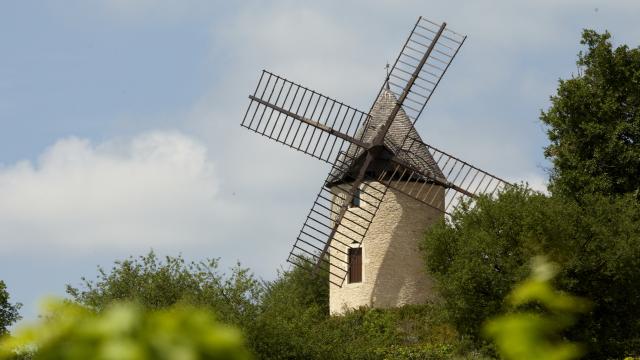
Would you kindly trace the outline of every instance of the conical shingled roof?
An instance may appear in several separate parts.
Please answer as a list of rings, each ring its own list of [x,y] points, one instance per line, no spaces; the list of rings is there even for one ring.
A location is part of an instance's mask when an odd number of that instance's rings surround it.
[[[411,121],[402,108],[398,112],[384,139],[384,147],[390,152],[422,172],[430,175],[440,180],[445,181],[444,175],[422,141]],[[372,119],[356,132],[356,137],[367,143],[373,141],[377,133],[382,127],[392,112],[397,102],[397,98],[388,88],[384,88],[375,102],[370,113]],[[339,162],[344,162],[348,159],[352,159],[349,166],[344,166],[340,169],[334,169],[331,174],[329,183],[334,184],[349,180],[354,177],[354,168],[364,153],[363,149],[355,145],[351,145],[347,150],[347,157],[343,154]],[[384,157],[376,160],[376,164],[371,167],[379,171],[390,166]],[[370,174],[375,176],[378,174]]]

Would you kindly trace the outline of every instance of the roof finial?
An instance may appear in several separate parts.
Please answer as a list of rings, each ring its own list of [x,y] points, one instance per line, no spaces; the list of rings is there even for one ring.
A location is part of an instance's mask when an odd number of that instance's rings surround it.
[[[385,66],[386,72],[386,76],[385,85],[387,90],[390,90],[389,79],[389,72],[390,64],[387,62]]]

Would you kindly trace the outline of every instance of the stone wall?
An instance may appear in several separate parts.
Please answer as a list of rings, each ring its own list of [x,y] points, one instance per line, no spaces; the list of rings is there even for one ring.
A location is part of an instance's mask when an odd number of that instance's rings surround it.
[[[366,235],[362,245],[363,267],[363,277],[361,283],[349,283],[345,279],[342,288],[330,283],[330,310],[332,314],[341,314],[345,309],[366,306],[382,308],[421,303],[434,297],[433,282],[425,271],[423,256],[418,247],[428,226],[442,218],[441,212],[401,193],[390,188],[387,192]],[[347,246],[358,247],[349,240],[346,229],[341,225],[338,230],[346,235],[337,234],[331,245],[337,249],[330,249],[331,255],[340,257],[346,261]],[[371,207],[363,201],[360,208],[349,208],[347,218],[357,221],[363,221],[354,215]],[[434,194],[438,193],[439,200],[443,205],[442,189],[432,184]],[[371,182],[364,185],[382,188],[381,183]],[[422,186],[422,184],[416,183],[407,186]],[[340,266],[338,261],[334,260],[335,265]],[[365,194],[363,200],[368,200]]]

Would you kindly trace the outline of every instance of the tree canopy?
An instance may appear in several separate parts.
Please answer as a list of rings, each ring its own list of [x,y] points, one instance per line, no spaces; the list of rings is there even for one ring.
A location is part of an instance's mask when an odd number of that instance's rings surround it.
[[[9,325],[10,326],[21,318],[19,314],[19,310],[23,304],[17,303],[13,304],[9,301],[10,297],[5,284],[1,279],[0,281],[0,336],[7,334]]]
[[[584,30],[581,43],[587,48],[578,55],[579,74],[567,80],[560,80],[556,94],[551,97],[551,107],[541,113],[541,121],[547,125],[550,144],[544,151],[553,163],[549,196],[519,186],[509,189],[496,199],[480,198],[473,207],[465,206],[458,208],[448,222],[443,222],[428,230],[423,246],[426,256],[426,266],[436,279],[448,318],[460,332],[482,342],[479,333],[483,322],[504,309],[503,299],[514,285],[526,276],[528,260],[537,255],[546,255],[563,267],[555,282],[560,289],[592,300],[595,304],[589,314],[563,334],[569,338],[587,344],[590,358],[603,359],[634,355],[640,345],[640,248],[640,91],[640,48],[629,49],[625,44],[613,49],[610,34]]]
[[[443,222],[430,229],[423,245],[428,270],[437,280],[438,290],[445,300],[444,305],[448,318],[462,334],[481,340],[480,331],[482,324],[489,318],[501,312],[504,306],[503,299],[514,285],[526,277],[530,258],[544,253],[563,267],[555,282],[560,289],[593,300],[595,308],[567,333],[572,339],[587,344],[593,358],[621,355],[638,345],[640,338],[640,288],[634,285],[640,282],[640,205],[631,195],[617,200],[602,196],[589,199],[583,204],[558,197],[548,197],[523,188],[514,188],[504,193],[496,200],[480,198],[475,207],[458,209],[453,215],[450,223]]]
[[[586,50],[579,53],[577,64],[581,72],[570,79],[560,80],[556,95],[551,97],[551,107],[542,113],[540,119],[547,125],[550,144],[545,150],[545,154],[553,163],[551,178],[553,192],[573,196],[596,193],[611,194],[635,193],[638,197],[640,186],[640,48],[630,49],[626,44],[614,48],[611,42],[611,35],[607,32],[600,34],[592,30],[584,30],[581,43],[586,46]]]

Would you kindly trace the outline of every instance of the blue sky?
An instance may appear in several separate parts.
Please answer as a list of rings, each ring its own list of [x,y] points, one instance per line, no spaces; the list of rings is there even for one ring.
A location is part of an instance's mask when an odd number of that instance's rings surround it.
[[[640,3],[636,1],[438,1],[253,1],[237,2],[158,0],[33,1],[0,2],[0,278],[6,282],[14,300],[25,303],[24,315],[34,317],[38,299],[47,294],[64,295],[64,284],[78,284],[81,276],[94,277],[97,265],[108,267],[115,260],[154,249],[161,254],[182,254],[191,260],[220,256],[225,267],[239,260],[262,278],[271,279],[281,266],[327,170],[327,166],[241,129],[239,123],[261,69],[267,69],[366,111],[383,80],[385,63],[394,59],[418,15],[448,23],[452,29],[469,36],[416,127],[426,141],[511,181],[527,181],[542,190],[546,179],[542,149],[547,142],[537,114],[546,107],[559,79],[575,73],[581,28],[612,31],[614,42],[638,46]]]

